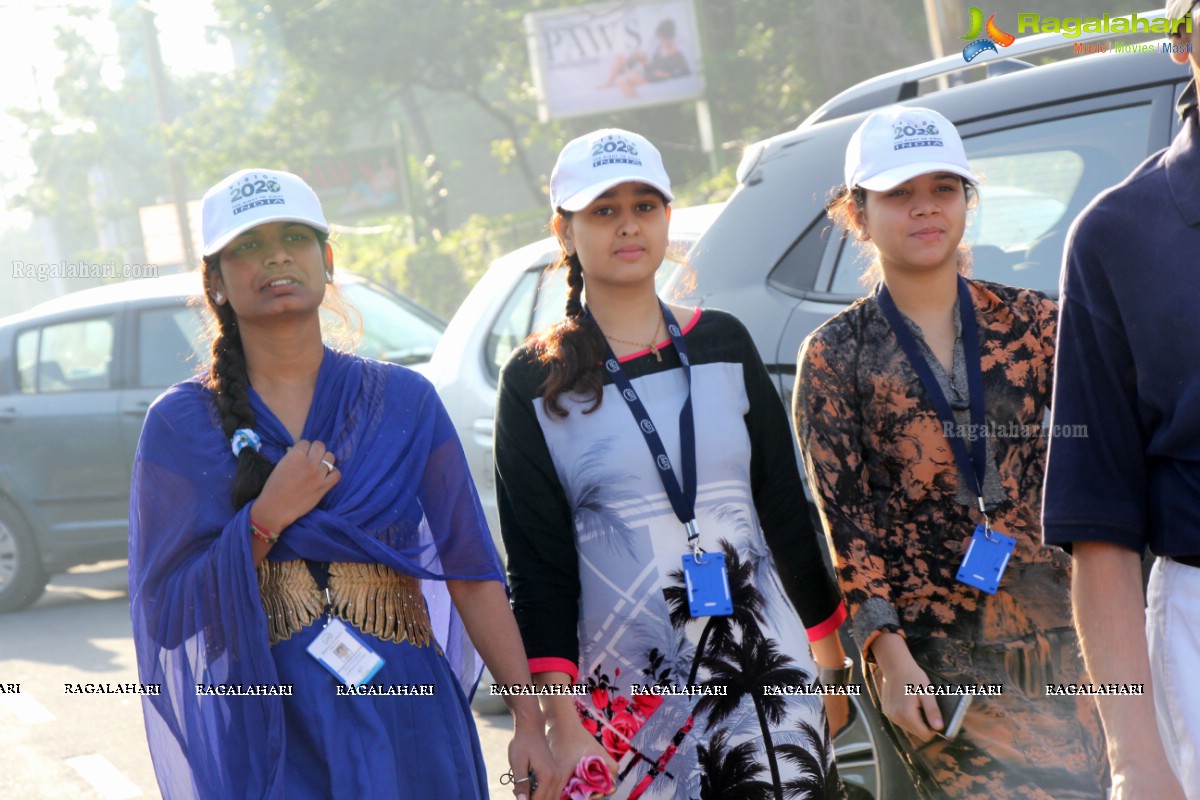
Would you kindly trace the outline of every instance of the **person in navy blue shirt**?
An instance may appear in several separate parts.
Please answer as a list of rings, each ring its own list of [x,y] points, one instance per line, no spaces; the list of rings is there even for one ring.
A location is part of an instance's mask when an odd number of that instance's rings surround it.
[[[1144,696],[1097,696],[1113,771],[1113,799],[1122,800],[1200,798],[1200,685],[1193,676],[1200,659],[1200,313],[1200,130],[1193,85],[1181,104],[1185,123],[1170,147],[1146,160],[1125,181],[1096,198],[1076,222],[1069,238],[1062,288],[1051,438],[1045,484],[1043,531],[1045,542],[1071,549],[1074,558],[1073,609],[1091,679],[1096,685],[1143,684]],[[1171,56],[1199,76],[1200,23],[1172,38],[1174,44],[1192,46]],[[1146,547],[1157,557],[1144,603],[1141,560]],[[1167,5],[1169,18],[1193,15],[1195,0],[1174,0]]]

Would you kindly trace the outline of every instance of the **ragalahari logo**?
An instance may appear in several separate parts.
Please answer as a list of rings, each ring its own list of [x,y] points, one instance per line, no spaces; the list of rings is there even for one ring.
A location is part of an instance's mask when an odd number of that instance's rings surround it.
[[[1004,31],[996,24],[994,13],[987,18],[986,25],[984,25],[984,14],[980,8],[971,6],[969,10],[970,17],[968,33],[960,38],[972,41],[964,47],[963,58],[968,63],[985,51],[998,52],[996,45],[1007,47],[1015,41],[1015,36]],[[981,32],[986,32],[986,37],[980,38]]]

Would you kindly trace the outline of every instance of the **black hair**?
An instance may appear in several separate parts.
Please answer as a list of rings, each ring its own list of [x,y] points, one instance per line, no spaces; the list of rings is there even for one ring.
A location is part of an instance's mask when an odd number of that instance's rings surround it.
[[[598,365],[604,358],[605,344],[602,332],[592,317],[584,313],[582,298],[584,286],[582,265],[577,252],[564,250],[559,259],[550,269],[566,268],[565,278],[568,288],[565,307],[566,318],[551,328],[541,339],[538,354],[540,362],[549,367],[549,373],[543,385],[543,402],[549,411],[559,416],[567,416],[568,412],[559,402],[563,393],[574,390],[592,399],[592,403],[583,413],[589,413],[600,405],[603,389],[603,379]],[[556,215],[568,223],[574,213],[559,209]]]

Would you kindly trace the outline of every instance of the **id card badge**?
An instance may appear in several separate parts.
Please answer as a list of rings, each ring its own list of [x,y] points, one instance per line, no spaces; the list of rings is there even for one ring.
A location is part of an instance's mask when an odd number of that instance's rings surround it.
[[[957,580],[989,594],[995,594],[1016,544],[1016,539],[994,530],[988,531],[983,524],[977,526],[973,534],[965,556],[957,574]]]
[[[350,686],[356,686],[369,681],[380,669],[385,662],[356,636],[340,619],[332,618],[317,637],[306,649],[318,662],[328,670],[341,682]]]
[[[724,553],[704,553],[698,559],[689,552],[682,557],[682,562],[688,597],[690,615],[694,618],[709,616],[724,616],[731,615],[733,611]]]

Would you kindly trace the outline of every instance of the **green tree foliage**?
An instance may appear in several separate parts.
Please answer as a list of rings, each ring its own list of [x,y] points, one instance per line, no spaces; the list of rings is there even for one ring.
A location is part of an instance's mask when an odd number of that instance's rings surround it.
[[[524,37],[520,7],[516,3],[481,0],[382,3],[377,0],[348,0],[313,4],[307,0],[278,0],[266,10],[253,0],[219,0],[217,6],[238,29],[255,40],[259,55],[269,53],[284,61],[287,71],[281,98],[299,89],[327,116],[306,128],[313,134],[307,146],[292,151],[295,158],[325,153],[328,145],[347,142],[347,134],[357,129],[390,135],[390,120],[402,119],[410,150],[425,171],[421,179],[429,201],[420,212],[432,230],[444,230],[447,221],[440,163],[453,158],[445,143],[454,139],[430,128],[430,107],[448,96],[477,109],[502,131],[490,148],[502,167],[514,169],[521,177],[530,196],[521,204],[541,200],[541,176],[527,156],[528,143],[536,136],[529,80],[524,62]],[[267,128],[277,127],[269,118]]]
[[[401,220],[368,234],[351,230],[339,234],[336,241],[335,258],[338,268],[366,275],[420,301],[432,310],[446,318],[452,316],[458,305],[491,262],[505,253],[549,234],[544,212],[534,210],[498,216],[474,215],[443,237],[427,236],[412,242]]]
[[[140,261],[137,207],[166,200],[166,155],[182,159],[192,197],[237,167],[260,165],[305,172],[313,162],[358,147],[392,144],[398,121],[410,187],[410,213],[339,222],[390,230],[390,234],[342,235],[341,265],[367,272],[447,314],[492,257],[542,234],[547,216],[545,189],[554,154],[566,139],[597,127],[613,125],[640,130],[660,146],[683,204],[721,199],[733,188],[732,170],[746,144],[792,128],[830,95],[867,77],[925,60],[930,53],[923,0],[881,3],[876,0],[695,0],[707,89],[718,145],[716,177],[699,146],[695,110],[689,102],[546,123],[538,123],[523,20],[528,12],[585,5],[581,0],[263,0],[213,0],[238,55],[239,69],[231,74],[171,78],[175,122],[159,126],[144,55],[140,8],[129,2],[111,16],[119,31],[123,76],[116,82],[86,32],[88,16],[61,31],[57,45],[67,61],[54,109],[20,112],[39,172],[23,204],[54,222],[65,258],[97,251],[101,240],[124,242],[126,261]],[[1132,8],[1110,1],[1055,0],[1059,16],[1128,13]],[[1000,0],[980,7],[1015,29],[1016,12],[1030,10],[1016,0]],[[969,0],[936,0],[965,15]],[[497,207],[504,212],[494,218],[472,216]]]
[[[37,178],[17,204],[51,221],[64,256],[99,261],[115,258],[128,262],[142,261],[136,229],[137,206],[154,202],[165,190],[161,167],[162,141],[153,135],[153,113],[148,76],[127,71],[121,84],[113,86],[104,77],[111,74],[86,33],[88,24],[94,24],[95,10],[79,10],[71,22],[59,28],[55,45],[65,58],[63,71],[54,84],[57,104],[33,110],[11,109],[10,114],[25,125],[30,152],[38,170]],[[134,36],[136,20],[117,19],[119,31]],[[101,251],[102,230],[110,248]]]

